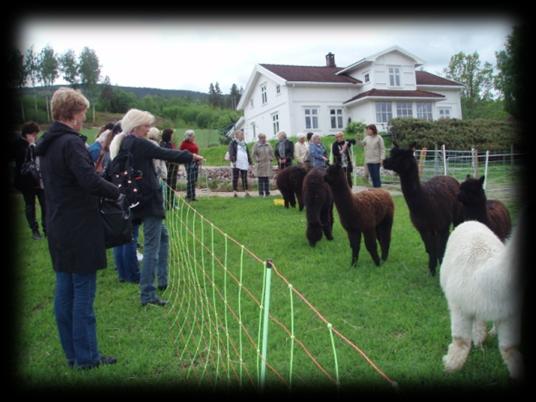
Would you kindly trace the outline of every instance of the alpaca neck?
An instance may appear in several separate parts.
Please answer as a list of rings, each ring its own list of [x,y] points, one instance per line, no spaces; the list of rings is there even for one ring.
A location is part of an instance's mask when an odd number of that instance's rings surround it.
[[[464,220],[475,220],[487,225],[488,225],[489,221],[488,213],[487,212],[486,200],[484,197],[484,201],[480,201],[476,204],[472,205],[464,205],[463,210],[464,216]]]
[[[353,198],[351,190],[347,183],[346,179],[340,180],[331,187],[333,195],[333,199],[338,212],[342,222],[348,222],[352,219],[353,203]]]
[[[414,212],[419,210],[422,206],[422,189],[416,164],[415,164],[407,171],[403,172],[399,174],[401,185],[402,192],[406,200],[409,209]]]

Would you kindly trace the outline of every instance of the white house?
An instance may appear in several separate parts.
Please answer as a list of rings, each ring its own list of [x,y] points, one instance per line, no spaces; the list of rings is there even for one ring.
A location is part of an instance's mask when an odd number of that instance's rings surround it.
[[[420,58],[397,46],[395,46],[376,54],[362,59],[344,68],[336,67],[333,53],[326,54],[326,66],[303,66],[264,64],[256,64],[236,109],[244,111],[244,116],[237,123],[236,128],[243,128],[248,142],[252,141],[260,131],[271,138],[281,129],[291,136],[301,132],[314,132],[322,135],[333,134],[343,129],[351,120],[376,125],[379,131],[386,130],[390,119],[396,117],[411,117],[434,120],[444,117],[462,118],[460,98],[463,84],[415,69],[424,64]]]

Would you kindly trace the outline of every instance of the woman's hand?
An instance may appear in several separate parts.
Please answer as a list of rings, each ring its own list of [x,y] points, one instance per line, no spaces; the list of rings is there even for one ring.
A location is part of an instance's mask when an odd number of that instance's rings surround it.
[[[205,160],[202,156],[197,154],[193,154],[193,159],[194,161],[198,161],[201,162]]]

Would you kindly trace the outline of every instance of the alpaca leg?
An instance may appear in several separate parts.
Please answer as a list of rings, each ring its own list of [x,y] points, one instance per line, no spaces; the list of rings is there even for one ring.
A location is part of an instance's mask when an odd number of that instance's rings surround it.
[[[473,345],[476,347],[481,347],[487,336],[487,326],[485,321],[479,320],[474,320],[473,323],[472,335]]]
[[[430,274],[433,276],[435,275],[436,261],[437,261],[436,252],[435,238],[431,232],[424,232],[420,234],[424,243],[426,251],[428,255],[428,266]]]
[[[300,211],[302,211],[304,207],[303,198],[302,193],[300,192],[296,192],[296,197],[298,202],[299,210]]]
[[[501,355],[508,369],[511,378],[518,380],[522,378],[523,374],[523,359],[518,347],[520,343],[520,322],[518,317],[508,319],[496,322],[499,345]]]
[[[296,202],[294,190],[293,192],[292,189],[289,193],[289,202],[291,207],[294,208],[296,207]]]
[[[352,251],[352,255],[351,266],[356,266],[357,264],[358,259],[359,255],[361,238],[361,233],[362,232],[359,231],[355,232],[348,232],[348,236],[350,244]]]
[[[389,252],[391,237],[392,225],[393,221],[392,216],[387,216],[377,228],[378,238],[380,244],[382,255],[382,260],[385,261],[387,260]]]
[[[451,308],[450,317],[451,315],[451,325],[452,341],[448,348],[448,352],[443,358],[443,364],[446,372],[452,372],[462,368],[466,360],[471,348],[472,319],[464,314],[456,308]]]
[[[365,234],[364,235],[365,243],[367,249],[373,260],[377,267],[380,265],[380,259],[377,251],[376,236],[376,231],[373,229],[363,233]]]
[[[449,235],[449,229],[448,227],[440,232],[439,231],[438,238],[438,256],[439,264],[443,263],[442,262],[446,247]]]
[[[328,206],[324,205],[321,211],[321,216],[322,228],[325,235],[328,240],[333,240],[332,231],[333,222],[332,221],[332,217],[330,213],[330,206]]]

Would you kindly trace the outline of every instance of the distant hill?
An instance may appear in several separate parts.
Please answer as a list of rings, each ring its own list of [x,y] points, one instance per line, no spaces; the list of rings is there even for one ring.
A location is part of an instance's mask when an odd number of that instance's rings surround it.
[[[112,85],[113,88],[117,88],[132,93],[141,98],[150,95],[156,95],[164,97],[180,97],[203,101],[208,100],[208,93],[186,90],[162,89],[156,88],[134,87],[116,86]],[[60,87],[66,85],[56,85],[49,87],[42,87],[24,88],[20,89],[21,93],[25,95],[52,93],[53,92]]]

